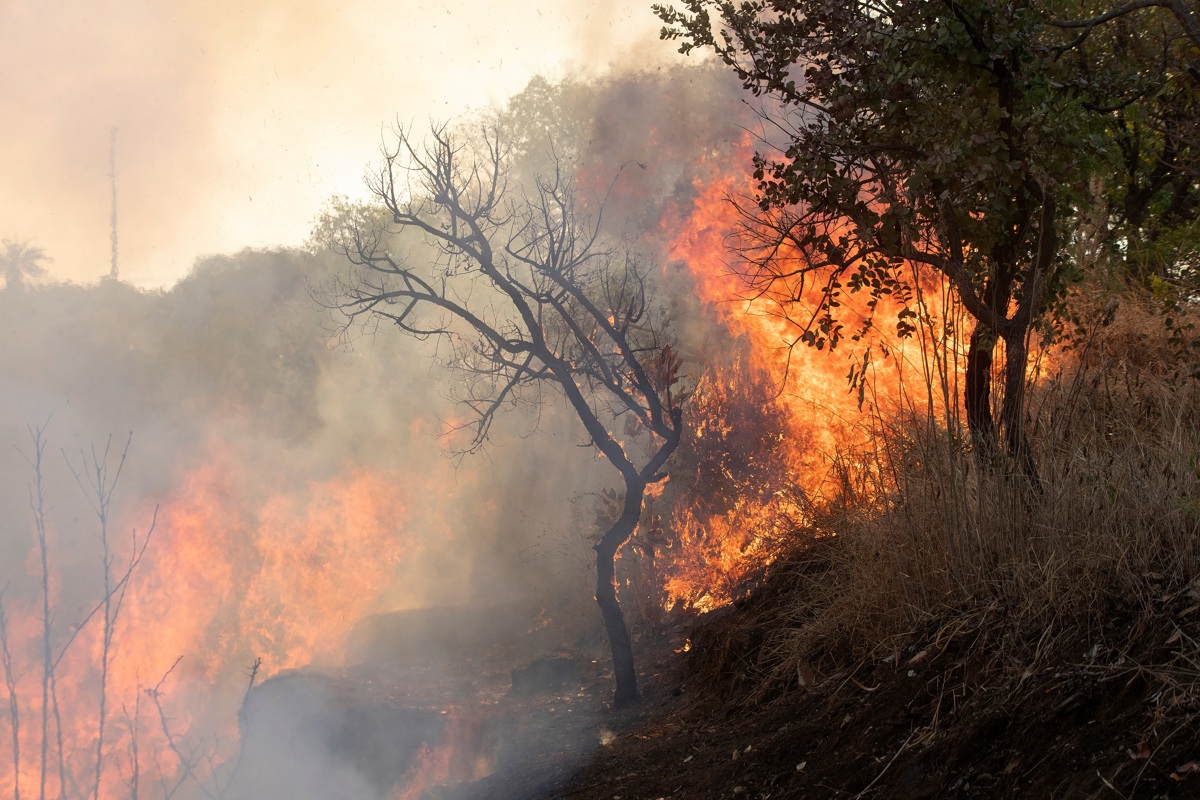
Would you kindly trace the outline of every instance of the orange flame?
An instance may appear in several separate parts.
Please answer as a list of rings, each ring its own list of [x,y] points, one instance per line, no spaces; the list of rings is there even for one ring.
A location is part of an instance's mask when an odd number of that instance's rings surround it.
[[[492,769],[483,741],[483,719],[477,714],[472,715],[461,709],[452,707],[442,711],[446,718],[446,724],[439,742],[422,745],[415,756],[413,764],[401,780],[402,787],[395,794],[392,800],[418,800],[429,789],[436,786],[466,781],[476,781],[490,774]]]
[[[759,435],[755,455],[744,455],[743,460],[770,457],[779,492],[756,497],[751,486],[740,486],[724,504],[709,503],[712,494],[676,502],[669,524],[673,545],[668,563],[663,566],[663,603],[706,611],[731,601],[746,578],[771,563],[788,531],[810,522],[812,504],[836,492],[831,471],[834,456],[863,439],[862,406],[890,415],[907,400],[906,372],[923,369],[919,340],[895,340],[896,324],[904,305],[886,296],[870,311],[868,292],[840,295],[839,319],[850,329],[873,316],[872,329],[858,342],[845,340],[833,352],[798,344],[800,329],[780,311],[779,298],[795,299],[799,308],[816,308],[825,284],[820,280],[780,279],[768,293],[750,293],[743,278],[748,266],[729,245],[729,237],[744,220],[729,198],[746,197],[754,190],[746,171],[752,146],[747,136],[736,159],[706,162],[697,169],[690,204],[677,204],[662,216],[658,233],[670,262],[685,265],[698,298],[714,314],[730,339],[744,343],[744,363],[700,363],[701,381],[689,408],[690,434],[699,446],[730,450],[745,432],[749,419],[735,420],[738,404],[751,405],[755,414],[773,417],[775,441]],[[913,269],[921,289],[915,301],[926,325],[944,328],[948,302],[941,281]],[[870,394],[862,397],[847,381],[852,363],[861,367],[868,347],[874,348]],[[743,390],[758,376],[766,376],[771,389],[748,395]],[[784,248],[775,257],[782,262],[804,258],[798,252]]]
[[[236,742],[238,705],[247,682],[245,669],[261,657],[264,677],[280,670],[339,659],[353,621],[370,611],[380,591],[393,579],[398,564],[417,547],[403,535],[406,512],[395,475],[358,470],[295,490],[271,486],[248,498],[245,487],[250,482],[229,448],[214,444],[208,463],[188,471],[164,506],[152,544],[132,577],[118,619],[109,660],[104,766],[99,797],[128,797],[131,782],[179,781],[183,768],[167,737],[202,755],[190,768],[202,781],[230,755]],[[103,625],[92,620],[55,671],[64,758],[59,772],[56,725],[48,733],[47,792],[58,797],[62,774],[68,796],[91,796],[94,780]],[[40,609],[8,608],[8,637],[17,665],[21,733],[19,774],[10,763],[0,769],[0,793],[12,794],[18,773],[23,795],[36,791],[41,780]],[[151,691],[178,660],[178,667],[156,692]]]

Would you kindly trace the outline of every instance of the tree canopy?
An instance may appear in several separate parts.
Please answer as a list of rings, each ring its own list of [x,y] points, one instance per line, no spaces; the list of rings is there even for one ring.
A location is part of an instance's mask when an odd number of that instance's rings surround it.
[[[1072,69],[1074,85],[1086,98],[1087,110],[1105,120],[1105,156],[1094,175],[1105,211],[1105,231],[1111,254],[1127,278],[1158,293],[1169,285],[1185,294],[1194,294],[1198,288],[1196,236],[1200,205],[1200,37],[1193,6],[1181,0],[1153,0],[1110,7],[1082,5],[1064,18],[1047,22],[1048,35],[1056,33],[1061,37],[1058,49]]]
[[[999,3],[992,0],[875,0],[830,4],[816,0],[685,0],[682,8],[656,5],[665,38],[681,40],[681,52],[711,48],[764,103],[764,113],[783,141],[766,141],[754,160],[755,196],[745,205],[749,284],[788,306],[796,303],[805,281],[824,281],[821,304],[793,315],[809,344],[835,346],[845,333],[838,311],[843,293],[861,291],[897,297],[903,304],[897,333],[911,334],[917,312],[907,306],[916,279],[910,267],[942,275],[974,322],[967,357],[964,398],[968,425],[977,451],[988,456],[1000,429],[1008,452],[1036,484],[1036,473],[1021,424],[1029,334],[1032,325],[1076,274],[1080,263],[1066,248],[1090,206],[1101,205],[1100,235],[1110,246],[1132,250],[1157,227],[1174,229],[1194,214],[1197,179],[1192,164],[1190,62],[1177,51],[1195,52],[1185,13],[1176,28],[1158,30],[1153,40],[1165,55],[1155,65],[1145,43],[1107,24],[1148,8],[1179,3],[1134,3],[1104,14],[1064,3]],[[1005,344],[1004,395],[997,415],[991,394],[993,354],[1000,339]],[[1140,56],[1122,60],[1119,44]]]
[[[19,291],[28,288],[29,281],[43,276],[47,273],[43,263],[49,259],[42,248],[29,245],[29,243],[4,240],[3,251],[0,255],[0,269],[5,279],[5,288],[10,291]]]

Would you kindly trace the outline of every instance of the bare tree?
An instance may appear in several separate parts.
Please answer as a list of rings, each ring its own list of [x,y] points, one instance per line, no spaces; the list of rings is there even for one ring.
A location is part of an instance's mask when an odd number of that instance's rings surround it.
[[[418,340],[434,337],[449,345],[448,362],[458,380],[459,399],[470,412],[468,452],[483,447],[498,412],[525,403],[537,404],[546,389],[556,390],[568,401],[594,447],[616,468],[625,486],[621,512],[595,546],[597,557],[596,594],[613,652],[617,707],[632,702],[639,696],[631,642],[615,588],[615,557],[637,528],[647,487],[665,477],[661,470],[680,442],[684,393],[678,389],[678,361],[650,302],[646,266],[629,248],[602,235],[603,202],[593,218],[582,212],[561,159],[552,159],[552,170],[523,187],[510,180],[509,150],[495,127],[470,140],[438,126],[423,141],[401,128],[369,186],[383,210],[360,209],[325,227],[329,244],[355,267],[335,287],[334,302],[350,325],[356,322],[389,323]],[[405,234],[420,236],[429,247],[427,256],[399,257],[390,248],[402,245]],[[624,442],[615,434],[619,430],[640,433]]]
[[[28,491],[40,564],[40,664],[34,667],[17,663],[8,636],[6,613],[0,591],[0,663],[3,667],[11,719],[14,800],[20,800],[21,750],[18,681],[26,670],[38,678],[41,687],[40,726],[36,729],[38,800],[50,797],[52,771],[57,773],[57,795],[99,798],[104,759],[112,756],[106,736],[109,696],[109,672],[117,623],[132,575],[144,556],[157,523],[157,507],[144,535],[132,530],[128,554],[120,564],[110,535],[113,496],[128,454],[129,439],[112,465],[110,440],[102,452],[92,449],[90,459],[81,452],[81,473],[71,469],[98,520],[103,571],[103,594],[85,614],[70,625],[69,633],[60,634],[54,623],[58,611],[53,603],[54,570],[51,557],[49,512],[45,477],[48,422],[29,428],[30,451],[19,450],[34,474]],[[99,681],[97,728],[94,743],[95,761],[92,781],[68,771],[68,758],[74,745],[64,737],[63,711],[58,694],[60,667],[74,645],[93,620],[101,616],[100,663],[96,665]]]
[[[25,457],[34,473],[34,480],[29,489],[31,511],[33,512],[41,566],[42,628],[41,717],[40,739],[39,800],[45,800],[46,794],[50,737],[49,730],[49,715],[52,703],[57,723],[58,755],[60,792],[65,791],[65,770],[63,763],[62,727],[58,706],[52,643],[52,620],[45,491],[43,464],[46,442],[45,432],[48,422],[39,427],[30,429],[32,454]]]
[[[102,636],[99,660],[99,689],[94,779],[92,789],[93,800],[99,800],[105,753],[104,749],[106,724],[108,713],[108,679],[116,625],[132,572],[144,555],[157,520],[157,507],[150,528],[139,543],[134,532],[128,565],[123,574],[114,574],[115,556],[110,539],[110,527],[113,495],[123,471],[132,437],[131,432],[124,447],[116,458],[115,468],[110,471],[111,436],[100,454],[93,445],[89,457],[81,452],[78,472],[68,461],[68,466],[90,504],[98,522],[103,571],[103,595],[98,605],[88,619],[101,611]]]

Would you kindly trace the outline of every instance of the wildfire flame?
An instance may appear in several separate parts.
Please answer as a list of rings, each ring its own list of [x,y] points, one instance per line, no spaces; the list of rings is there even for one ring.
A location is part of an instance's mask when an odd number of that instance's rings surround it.
[[[756,496],[752,486],[740,486],[724,506],[706,508],[704,495],[676,504],[669,523],[674,545],[663,571],[663,604],[707,611],[732,601],[745,578],[771,563],[788,528],[803,527],[810,518],[812,504],[836,491],[831,468],[835,455],[863,439],[863,405],[883,416],[893,415],[906,403],[906,374],[922,369],[921,340],[897,340],[894,332],[905,304],[884,296],[871,309],[869,292],[841,294],[839,316],[849,330],[872,318],[868,334],[831,351],[805,346],[796,323],[780,312],[779,298],[790,298],[798,308],[816,308],[824,290],[823,280],[780,279],[767,293],[749,291],[743,277],[748,269],[728,239],[744,221],[731,199],[752,196],[753,186],[746,173],[753,147],[748,136],[733,159],[710,160],[697,170],[690,202],[674,204],[661,218],[658,234],[670,265],[684,265],[698,297],[717,317],[729,340],[746,343],[735,360],[699,363],[700,383],[688,409],[692,436],[725,454],[745,442],[748,419],[738,405],[753,404],[753,417],[772,419],[774,441],[767,445],[762,434],[751,446],[774,459],[769,468],[790,486],[769,496]],[[915,304],[927,329],[945,340],[946,321],[954,312],[942,282],[912,267],[920,291]],[[847,381],[850,365],[873,370],[869,396],[862,395]],[[783,264],[804,259],[797,251],[783,247],[774,257]],[[771,388],[748,396],[738,390],[761,380]],[[864,365],[870,347],[877,357]]]
[[[152,545],[130,581],[110,651],[107,695],[109,710],[100,798],[126,797],[134,780],[146,785],[176,778],[183,767],[168,738],[208,750],[207,757],[190,768],[200,772],[228,757],[237,737],[236,724],[241,691],[221,691],[246,682],[245,668],[262,658],[261,677],[340,654],[353,621],[370,611],[378,593],[393,579],[398,561],[418,545],[403,535],[406,512],[395,475],[356,471],[327,480],[309,482],[302,493],[277,488],[250,499],[241,488],[249,483],[230,449],[215,444],[207,462],[186,472],[164,505]],[[96,675],[103,647],[100,625],[87,626],[54,672],[62,729],[52,717],[48,739],[47,792],[54,797],[92,795],[99,686]],[[8,638],[19,683],[20,772],[0,771],[0,792],[13,795],[17,776],[26,794],[41,783],[41,694],[34,682],[40,673],[41,623],[39,608],[8,608]],[[61,771],[56,760],[60,733],[64,757]],[[160,681],[178,660],[179,666],[164,683]]]
[[[376,598],[394,582],[398,566],[427,547],[451,548],[454,536],[443,530],[438,537],[414,535],[411,505],[418,494],[445,496],[432,488],[437,475],[351,468],[336,476],[284,487],[248,467],[233,448],[214,441],[204,462],[183,472],[163,506],[153,544],[128,585],[109,659],[104,760],[98,798],[127,797],[131,784],[178,780],[185,770],[215,770],[236,748],[238,706],[248,680],[245,670],[262,658],[260,678],[322,660],[335,662],[355,621],[375,609]],[[863,397],[847,384],[847,370],[872,346],[886,352],[891,367],[875,369],[869,403],[881,414],[904,405],[904,371],[921,360],[908,354],[912,344],[887,338],[904,306],[883,299],[873,311],[873,336],[829,353],[797,344],[798,331],[767,295],[748,296],[726,239],[742,219],[728,198],[751,192],[745,173],[752,145],[747,139],[733,157],[718,153],[697,166],[688,197],[660,209],[656,234],[668,270],[685,269],[697,300],[722,330],[720,354],[699,347],[679,354],[695,376],[686,408],[690,439],[679,449],[671,478],[652,485],[632,561],[640,608],[710,610],[733,601],[748,579],[772,562],[793,530],[811,524],[813,504],[830,491],[831,458],[858,438]],[[105,655],[100,625],[87,625],[54,673],[61,721],[41,702],[42,624],[40,600],[8,605],[6,636],[18,681],[19,763],[0,769],[0,793],[30,795],[44,776],[48,795],[90,796],[98,731],[98,665]],[[485,766],[456,764],[473,727],[451,718],[446,741],[426,745],[396,798],[415,797],[428,785],[480,776]],[[934,322],[952,315],[940,285],[921,275],[927,299],[921,313]],[[802,304],[816,305],[820,282],[776,287]],[[867,294],[842,296],[843,319],[867,315]],[[462,421],[453,419],[442,433],[442,445],[454,445]],[[61,602],[63,587],[51,584],[51,606]],[[49,719],[44,741],[40,720]]]

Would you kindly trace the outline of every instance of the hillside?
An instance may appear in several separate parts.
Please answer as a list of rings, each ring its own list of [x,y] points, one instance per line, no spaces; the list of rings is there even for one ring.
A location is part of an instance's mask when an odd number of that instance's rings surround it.
[[[913,415],[877,429],[874,449],[843,460],[843,493],[814,514],[814,526],[793,532],[796,545],[766,569],[761,582],[738,601],[686,623],[678,616],[662,636],[645,638],[646,699],[639,709],[619,717],[603,710],[592,725],[613,728],[585,768],[537,796],[593,800],[614,798],[1055,797],[1183,798],[1200,796],[1200,613],[1197,387],[1194,348],[1165,340],[1154,305],[1128,297],[1080,299],[1099,321],[1082,340],[1047,356],[1031,399],[1030,430],[1038,444],[1042,489],[1033,491],[1019,472],[995,469],[947,443],[945,429]],[[500,799],[533,796],[500,772],[461,796]]]
[[[1195,642],[1200,641],[1200,586],[1176,587],[1161,579],[1162,594],[1150,609],[1116,605],[1097,611],[1097,626],[1012,632],[1007,609],[999,605],[960,608],[893,640],[891,653],[844,664],[812,684],[765,687],[754,679],[770,634],[762,620],[807,582],[821,581],[834,566],[820,548],[779,572],[751,600],[698,626],[689,656],[674,680],[656,685],[644,717],[625,730],[561,791],[550,796],[586,800],[620,798],[1053,797],[1183,798],[1200,796],[1200,673]]]

